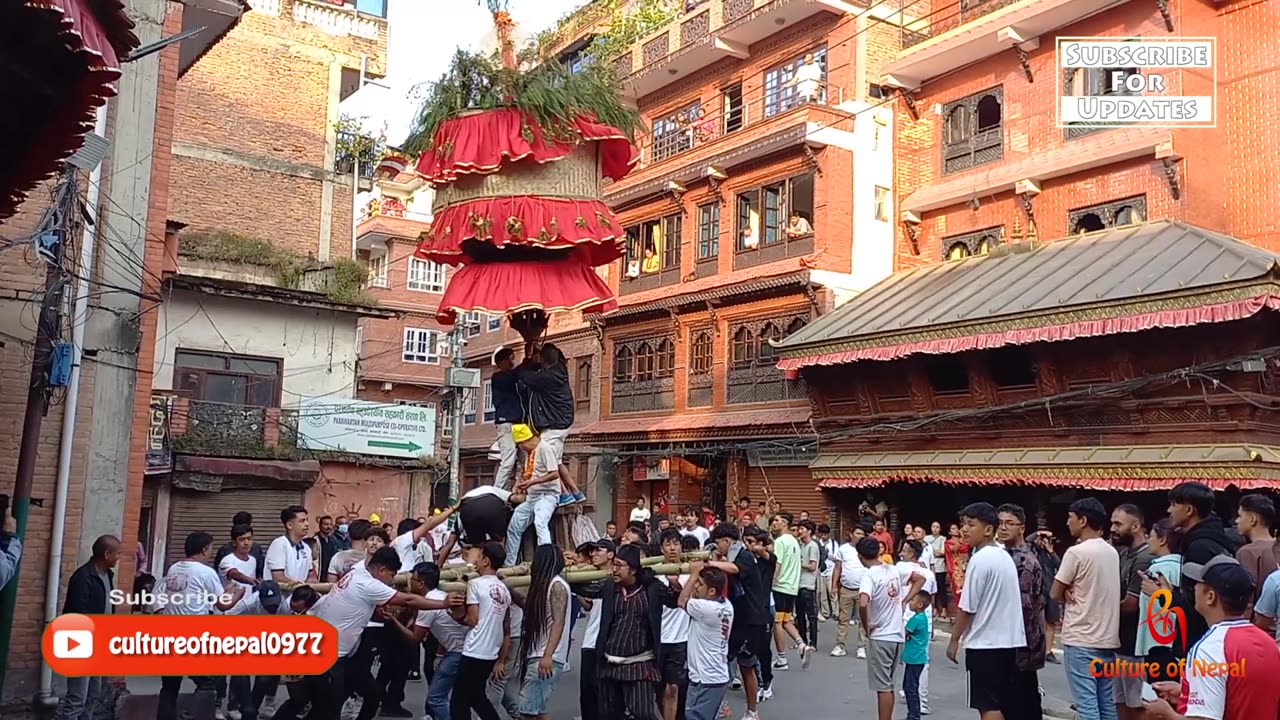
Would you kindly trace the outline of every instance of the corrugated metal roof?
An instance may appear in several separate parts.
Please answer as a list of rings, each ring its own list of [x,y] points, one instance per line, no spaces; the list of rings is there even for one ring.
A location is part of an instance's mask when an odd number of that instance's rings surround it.
[[[809,347],[875,336],[885,336],[947,325],[985,323],[1014,316],[1063,311],[1070,308],[1116,303],[1255,280],[1272,273],[1280,257],[1215,232],[1173,221],[1160,221],[1090,233],[1045,244],[1022,253],[1011,247],[992,256],[938,264],[895,274],[778,344],[792,355]]]
[[[1046,467],[1067,465],[1178,464],[1263,463],[1280,467],[1280,449],[1263,445],[1182,445],[1028,448],[878,452],[819,455],[809,466],[814,470],[886,469],[893,468],[1024,466]]]

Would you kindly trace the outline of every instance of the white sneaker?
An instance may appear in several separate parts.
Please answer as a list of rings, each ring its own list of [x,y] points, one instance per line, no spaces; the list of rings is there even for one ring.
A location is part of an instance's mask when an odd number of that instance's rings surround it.
[[[735,690],[741,690],[743,686],[742,680],[739,677],[735,676],[731,682],[731,689]]]
[[[761,688],[758,692],[757,702],[763,702],[772,699],[774,694],[770,686],[766,686]]]
[[[227,720],[241,720],[242,716],[241,712],[237,710],[228,710],[226,713]]]
[[[215,720],[227,720],[227,716],[225,711],[220,708],[215,710],[214,716]]]
[[[789,662],[785,656],[779,656],[772,664],[773,669],[779,671],[789,671]]]
[[[847,655],[847,651],[843,647],[839,646],[835,646],[830,652],[831,657],[844,657]]]
[[[865,648],[860,647],[857,651],[856,656],[859,659],[866,659],[866,655]]]
[[[816,647],[807,644],[801,651],[801,657],[802,669],[806,669],[810,666],[812,658],[816,651]]]
[[[759,716],[757,712],[748,710],[743,714],[742,720],[760,720]]]

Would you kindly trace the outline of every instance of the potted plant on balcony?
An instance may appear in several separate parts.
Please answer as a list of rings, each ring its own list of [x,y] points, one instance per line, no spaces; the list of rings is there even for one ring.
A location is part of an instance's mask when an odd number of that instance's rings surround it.
[[[603,177],[616,181],[628,173],[638,157],[632,139],[642,127],[638,113],[623,102],[614,76],[593,63],[575,73],[556,61],[536,62],[532,50],[516,55],[511,37],[512,22],[503,2],[492,1],[499,50],[491,55],[458,51],[445,75],[428,88],[404,150],[418,156],[416,171],[436,189],[432,229],[425,233],[415,254],[422,259],[463,266],[451,275],[436,316],[443,323],[452,325],[458,313],[512,314],[512,323],[530,342],[545,329],[547,313],[559,310],[605,311],[614,308],[613,294],[593,269],[622,256],[621,224],[600,198]]]

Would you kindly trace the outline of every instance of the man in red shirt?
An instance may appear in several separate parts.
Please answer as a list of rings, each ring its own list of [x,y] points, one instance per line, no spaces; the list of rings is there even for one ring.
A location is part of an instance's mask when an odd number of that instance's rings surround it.
[[[1280,715],[1280,650],[1272,637],[1248,621],[1247,617],[1254,592],[1254,582],[1243,566],[1231,556],[1219,555],[1204,564],[1184,563],[1182,576],[1195,582],[1195,609],[1211,627],[1188,653],[1180,684],[1172,682],[1155,683],[1154,689],[1162,698],[1144,703],[1149,717],[1161,720],[1201,719],[1206,720],[1269,720]]]

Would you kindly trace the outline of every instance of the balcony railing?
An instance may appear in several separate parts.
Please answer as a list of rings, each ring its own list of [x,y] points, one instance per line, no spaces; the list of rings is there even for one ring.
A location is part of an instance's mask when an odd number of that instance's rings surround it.
[[[293,13],[294,21],[314,26],[326,33],[342,37],[351,36],[374,40],[378,39],[380,29],[385,28],[386,20],[376,15],[359,12],[356,2],[344,2],[340,0],[295,0]],[[385,13],[385,3],[383,9]]]
[[[1020,1],[1021,0],[954,0],[936,7],[928,16],[914,22],[905,22],[900,25],[902,47],[907,48],[924,42],[961,26],[968,22]]]
[[[159,390],[152,395],[157,398],[169,398],[167,405],[156,403],[152,406],[153,436],[157,427],[166,427],[167,444],[173,451],[185,454],[230,457],[278,457],[290,455],[296,447],[296,412],[273,408],[247,406],[192,399]]]
[[[721,94],[718,109],[709,109],[697,103],[686,106],[670,115],[650,119],[654,130],[639,140],[640,160],[637,169],[647,168],[670,160],[700,148],[717,144],[732,145],[734,136],[771,121],[801,107],[833,107],[843,100],[843,88],[832,87],[829,94],[824,75],[824,79],[811,96],[801,96],[799,86],[789,80],[782,82],[780,87],[747,97],[728,92]],[[851,117],[836,119],[833,125],[842,129],[852,130],[854,121]],[[759,136],[752,133],[751,140],[758,140]]]
[[[432,217],[430,214],[409,210],[403,200],[390,196],[384,196],[371,199],[364,207],[360,221],[362,222],[379,217],[390,217],[429,223]]]

